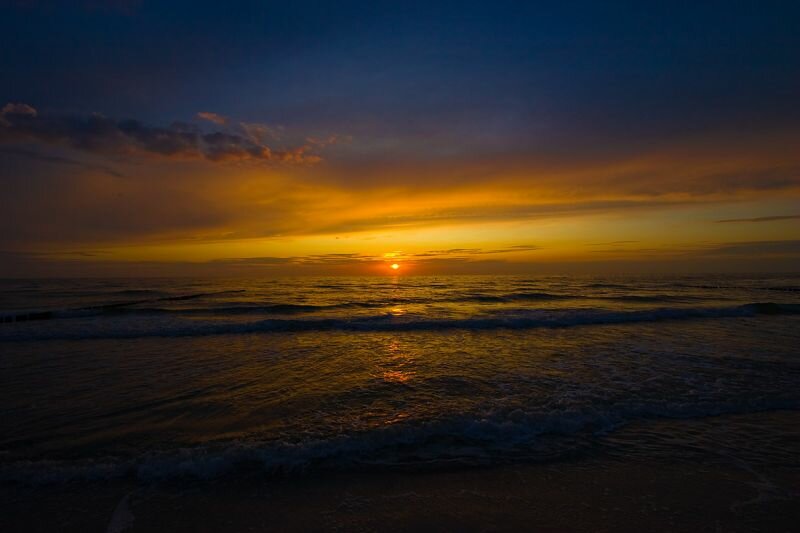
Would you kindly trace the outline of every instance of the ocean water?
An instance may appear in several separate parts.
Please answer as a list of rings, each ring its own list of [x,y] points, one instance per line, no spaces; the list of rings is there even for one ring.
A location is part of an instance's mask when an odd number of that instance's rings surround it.
[[[611,449],[630,455],[650,453],[654,447],[691,452],[703,447],[721,454],[734,441],[756,461],[796,462],[797,452],[789,429],[758,439],[747,426],[737,427],[733,416],[717,439],[647,424],[661,420],[696,422],[714,417],[800,409],[800,276],[660,277],[398,277],[222,280],[150,279],[126,280],[8,280],[0,282],[0,481],[40,484],[130,477],[145,481],[184,478],[210,480],[223,476],[251,475],[278,476],[329,470],[400,468],[451,468],[535,461],[558,461]]]

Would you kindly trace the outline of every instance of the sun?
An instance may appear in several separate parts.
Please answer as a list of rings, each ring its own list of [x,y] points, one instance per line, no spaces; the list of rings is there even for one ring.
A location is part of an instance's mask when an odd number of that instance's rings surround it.
[[[400,265],[396,263],[394,263],[390,265],[390,269],[391,268],[394,270],[398,270],[400,267]]]

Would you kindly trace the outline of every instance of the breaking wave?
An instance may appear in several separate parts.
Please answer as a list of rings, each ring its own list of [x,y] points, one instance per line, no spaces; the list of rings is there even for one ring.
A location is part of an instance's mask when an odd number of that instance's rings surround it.
[[[605,409],[594,407],[546,412],[527,412],[521,409],[498,409],[490,412],[454,416],[432,420],[400,423],[371,430],[296,441],[273,440],[265,442],[241,440],[211,445],[147,453],[129,458],[105,457],[64,460],[19,461],[0,465],[0,481],[33,485],[128,478],[149,482],[180,479],[210,480],[229,475],[288,475],[320,470],[411,468],[421,469],[454,466],[480,466],[520,460],[553,461],[580,452],[581,438],[586,442],[633,422],[662,419],[686,419],[800,409],[800,403],[789,398],[738,402],[702,403],[678,402],[657,402],[625,403]]]

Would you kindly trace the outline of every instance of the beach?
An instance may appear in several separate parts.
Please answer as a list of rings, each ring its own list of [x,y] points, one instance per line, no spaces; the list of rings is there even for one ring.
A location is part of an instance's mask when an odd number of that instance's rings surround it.
[[[800,471],[796,462],[753,466],[731,455],[726,461],[717,457],[681,458],[664,450],[636,460],[604,455],[561,462],[429,471],[342,472],[271,480],[255,474],[246,479],[231,477],[210,482],[175,482],[145,485],[129,482],[105,482],[44,488],[3,487],[4,530],[19,531],[62,531],[176,531],[437,531],[793,531],[799,519]],[[796,440],[800,426],[797,412],[733,417],[762,432],[761,440],[768,441],[779,435]],[[721,417],[702,423],[711,431],[732,422],[731,417]],[[676,432],[698,429],[696,423],[661,423]]]

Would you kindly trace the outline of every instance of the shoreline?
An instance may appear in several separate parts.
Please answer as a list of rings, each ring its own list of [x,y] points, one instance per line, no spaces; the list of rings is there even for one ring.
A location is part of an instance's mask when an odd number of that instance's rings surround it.
[[[176,483],[142,486],[126,481],[21,491],[12,496],[3,488],[5,532],[38,531],[176,532],[203,531],[408,531],[412,530],[493,531],[789,531],[800,522],[798,499],[771,494],[762,479],[743,469],[703,467],[685,463],[664,464],[582,461],[576,463],[531,465],[425,473],[340,474],[280,481],[226,480],[213,483]],[[783,491],[797,481],[797,473],[771,472],[769,483]]]
[[[67,484],[35,488],[5,484],[0,487],[3,532],[27,531],[181,532],[186,531],[396,531],[425,530],[483,531],[791,531],[800,521],[800,471],[797,461],[767,461],[756,466],[741,460],[713,461],[674,454],[667,448],[633,456],[598,453],[582,459],[461,469],[426,471],[332,472],[281,478],[231,477],[208,481],[181,480],[148,485],[131,480]],[[736,415],[768,434],[771,428],[799,427],[800,411]],[[653,423],[683,431],[704,422],[667,420]],[[731,417],[715,417],[711,426],[724,427]],[[620,433],[636,431],[636,427],[621,429]]]

